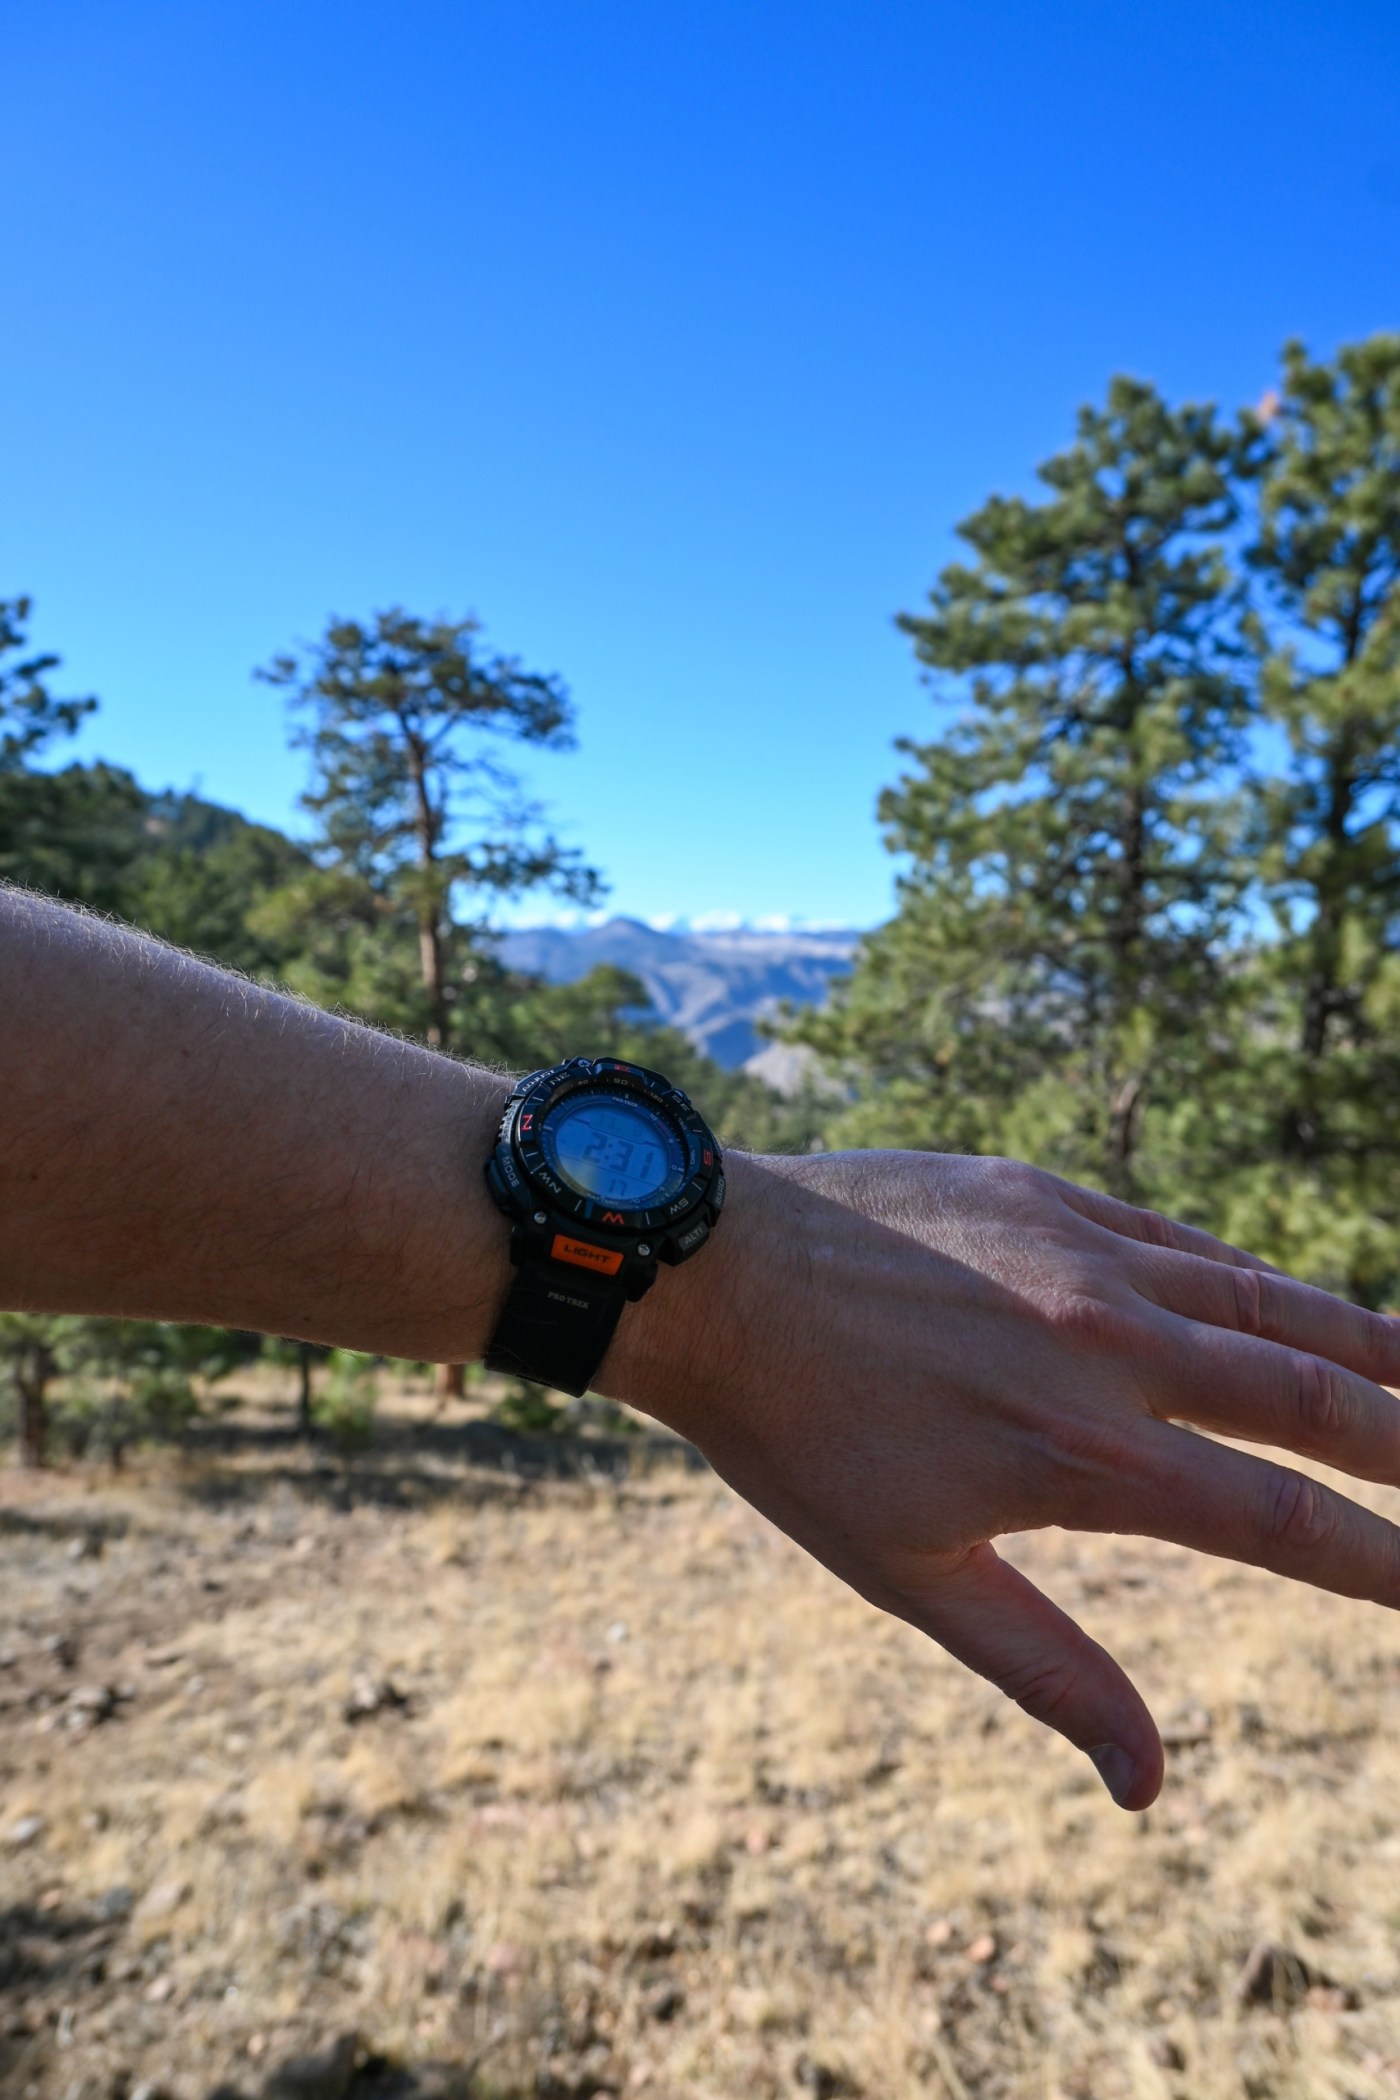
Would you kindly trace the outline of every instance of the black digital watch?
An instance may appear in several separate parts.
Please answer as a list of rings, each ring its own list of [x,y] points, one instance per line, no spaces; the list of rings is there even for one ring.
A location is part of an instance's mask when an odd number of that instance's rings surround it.
[[[511,1222],[511,1257],[517,1271],[484,1359],[489,1368],[582,1397],[611,1342],[625,1304],[640,1298],[656,1280],[659,1261],[675,1265],[701,1249],[720,1214],[726,1192],[720,1147],[686,1095],[657,1073],[620,1060],[578,1058],[522,1078],[506,1102],[495,1149],[484,1170],[491,1195]]]

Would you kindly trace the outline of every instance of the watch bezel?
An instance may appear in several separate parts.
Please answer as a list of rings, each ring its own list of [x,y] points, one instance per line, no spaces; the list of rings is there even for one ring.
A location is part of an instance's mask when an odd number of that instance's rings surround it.
[[[589,1227],[594,1232],[632,1237],[670,1233],[708,1204],[722,1172],[722,1150],[689,1099],[662,1075],[622,1060],[577,1058],[522,1079],[508,1102],[496,1150],[496,1162],[508,1187],[518,1179],[522,1190],[554,1213]],[[583,1092],[641,1100],[667,1121],[680,1137],[685,1150],[686,1179],[667,1203],[645,1208],[630,1208],[578,1193],[551,1167],[543,1147],[543,1130],[550,1113],[571,1097]]]

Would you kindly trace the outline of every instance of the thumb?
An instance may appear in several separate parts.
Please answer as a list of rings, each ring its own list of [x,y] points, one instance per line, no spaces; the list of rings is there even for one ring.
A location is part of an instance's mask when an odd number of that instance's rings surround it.
[[[955,1657],[991,1681],[1033,1717],[1056,1730],[1091,1757],[1113,1799],[1123,1808],[1144,1809],[1157,1797],[1163,1778],[1163,1751],[1157,1729],[1145,1703],[1119,1664],[1061,1609],[984,1542],[924,1587],[917,1607],[906,1615]]]

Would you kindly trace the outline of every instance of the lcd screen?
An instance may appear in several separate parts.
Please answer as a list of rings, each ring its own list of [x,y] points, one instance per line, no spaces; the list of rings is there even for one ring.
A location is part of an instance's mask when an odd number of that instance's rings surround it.
[[[566,1103],[547,1118],[541,1134],[545,1155],[562,1178],[580,1194],[613,1201],[628,1209],[645,1209],[676,1191],[684,1177],[685,1157],[678,1136],[658,1113],[624,1099],[585,1096]]]

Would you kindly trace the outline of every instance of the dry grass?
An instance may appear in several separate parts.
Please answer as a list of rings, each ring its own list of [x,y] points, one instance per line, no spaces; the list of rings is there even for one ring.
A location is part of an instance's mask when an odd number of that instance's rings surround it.
[[[1114,1811],[1085,1763],[927,1645],[851,1597],[707,1476],[670,1467],[631,1481],[522,1485],[438,1455],[426,1474],[403,1443],[346,1467],[282,1447],[162,1465],[115,1482],[72,1474],[0,1482],[4,1575],[0,1681],[0,1841],[38,1816],[38,1835],[0,1848],[0,2073],[7,2093],[103,2100],[151,2080],[190,2100],[231,2085],[251,2095],[316,2040],[356,2030],[361,2070],[325,2076],[321,2090],[767,2100],[769,2095],[931,2095],[1360,2100],[1400,2092],[1400,1620],[1140,1543],[1040,1537],[1019,1542],[1014,1557],[1123,1654],[1178,1739],[1162,1804],[1135,1820]],[[1235,1980],[1260,1937],[1301,1956],[1295,2002],[1241,2006]],[[89,1684],[123,1693],[110,1718],[83,1722],[70,1694]],[[407,1703],[345,1719],[367,1680],[390,1683]],[[73,1557],[75,1543],[102,1534],[100,1557]]]

